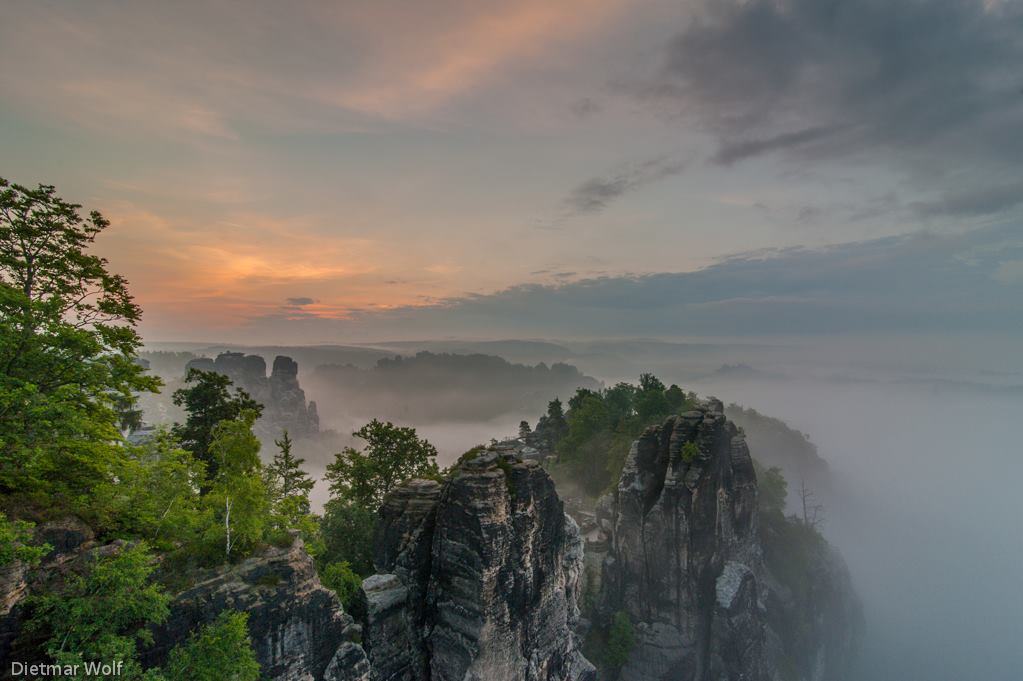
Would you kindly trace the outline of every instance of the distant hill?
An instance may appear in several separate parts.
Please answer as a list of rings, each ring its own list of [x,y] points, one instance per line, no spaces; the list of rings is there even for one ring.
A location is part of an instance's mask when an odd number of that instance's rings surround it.
[[[379,360],[373,368],[365,369],[351,365],[328,365],[318,367],[303,383],[321,406],[321,414],[326,419],[330,410],[365,418],[376,417],[415,422],[488,420],[511,413],[534,413],[544,410],[548,401],[557,395],[572,395],[578,387],[596,389],[602,387],[599,381],[564,363],[527,365],[510,362],[503,358],[484,354],[431,353],[423,351],[411,357],[398,356]]]
[[[511,362],[533,365],[542,362],[551,363],[571,360],[576,354],[564,345],[552,342],[539,340],[523,340],[511,339],[507,340],[475,341],[471,340],[436,340],[383,342],[370,344],[367,348],[388,350],[394,353],[411,355],[422,351],[463,355],[478,354],[499,356]]]

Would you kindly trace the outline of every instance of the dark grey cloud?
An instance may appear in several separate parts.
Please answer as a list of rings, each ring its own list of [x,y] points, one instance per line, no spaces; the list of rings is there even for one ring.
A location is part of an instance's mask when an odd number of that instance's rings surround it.
[[[550,336],[582,336],[731,335],[938,332],[1023,332],[1023,231],[1017,221],[954,235],[920,234],[871,240],[820,249],[794,248],[737,255],[699,271],[623,277],[600,277],[559,285],[522,285],[498,293],[447,300],[428,308],[408,308],[360,316],[355,322],[371,334],[406,333],[461,335],[495,334]]]
[[[294,306],[298,307],[310,305],[316,302],[313,298],[307,297],[290,297],[286,299],[289,306]]]
[[[1018,161],[1023,142],[1017,133],[1023,121],[1023,77],[1018,68],[1023,59],[1023,7],[1017,2],[984,2],[980,0],[728,0],[714,2],[668,45],[661,79],[670,86],[661,90],[678,94],[720,137],[726,147],[759,132],[766,139],[785,140],[784,135],[849,126],[851,130],[831,151],[848,151],[881,145],[918,149],[939,143],[948,151],[970,148],[974,154]]]
[[[583,182],[574,189],[566,199],[566,203],[571,213],[576,215],[600,213],[613,201],[628,193],[665,178],[683,172],[686,164],[680,160],[674,160],[658,157],[630,166],[619,172],[608,176],[593,177]]]
[[[953,192],[941,199],[927,202],[917,202],[913,206],[917,213],[924,217],[943,216],[953,216],[974,217],[994,214],[1023,205],[1023,182],[976,188],[966,191]]]
[[[886,167],[906,174],[913,193],[944,195],[922,210],[956,217],[994,213],[1016,204],[993,190],[984,204],[982,193],[974,193],[975,206],[958,199],[963,175],[982,185],[1004,185],[1006,177],[1019,177],[1023,165],[1023,3],[1005,0],[709,0],[665,47],[659,71],[621,86],[691,127],[695,123],[717,140],[718,150],[710,160],[725,165],[767,155],[801,162],[838,161]]]
[[[730,165],[736,162],[775,151],[784,150],[807,145],[821,139],[830,138],[845,128],[839,127],[814,127],[795,132],[779,134],[765,139],[752,139],[723,143],[714,157],[714,161],[723,165]]]

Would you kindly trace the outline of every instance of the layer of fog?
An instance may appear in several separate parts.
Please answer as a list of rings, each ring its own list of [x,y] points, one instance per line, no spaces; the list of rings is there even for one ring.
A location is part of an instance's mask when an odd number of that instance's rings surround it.
[[[861,677],[865,681],[924,679],[931,681],[958,681],[969,678],[996,681],[1019,678],[1023,654],[1017,635],[1023,630],[1023,585],[1018,568],[1023,558],[1023,497],[1019,493],[1023,470],[1018,422],[1023,413],[1023,401],[878,385],[840,385],[817,382],[758,382],[695,385],[699,391],[752,405],[809,434],[831,466],[840,491],[826,499],[825,533],[846,557],[865,606],[867,628]]]
[[[846,557],[865,607],[867,629],[860,680],[864,681],[907,680],[950,681],[977,679],[1000,681],[1018,678],[1023,656],[1017,636],[1023,629],[1023,586],[1018,567],[1023,559],[1023,496],[1017,491],[1023,478],[1019,425],[1023,412],[1023,356],[1015,339],[963,338],[850,339],[836,338],[797,341],[668,343],[661,341],[562,342],[552,347],[522,346],[517,360],[568,362],[609,385],[618,380],[635,380],[641,371],[652,371],[668,382],[752,407],[808,434],[832,468],[837,489],[822,494],[826,509],[824,532]],[[486,422],[467,422],[456,415],[411,424],[439,448],[441,465],[447,465],[473,445],[515,433],[520,419],[535,422],[540,413],[525,413],[511,405],[505,415]],[[302,448],[312,474],[320,478],[327,462],[362,423],[342,404],[319,403],[323,427],[335,430],[338,438]],[[410,343],[399,350],[482,350],[477,345],[435,343],[424,349]],[[300,373],[301,379],[320,357],[309,356]],[[317,506],[327,497],[322,483],[313,496]],[[515,342],[500,348],[510,354]]]

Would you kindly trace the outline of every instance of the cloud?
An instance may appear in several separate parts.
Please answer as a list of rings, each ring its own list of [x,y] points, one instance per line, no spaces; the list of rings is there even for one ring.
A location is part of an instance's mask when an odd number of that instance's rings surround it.
[[[711,160],[725,165],[767,155],[796,162],[841,162],[843,171],[867,164],[897,170],[925,191],[953,192],[964,173],[983,184],[1004,182],[1005,174],[1017,175],[1023,151],[1023,80],[1018,67],[1023,61],[1023,4],[1015,2],[884,0],[726,0],[705,3],[664,49],[659,70],[628,83],[629,90],[662,110],[664,106],[690,130],[694,124],[715,139],[718,149]],[[963,204],[934,208],[947,214],[976,214]],[[983,212],[996,209],[995,202],[987,202]]]
[[[952,193],[938,200],[917,203],[912,206],[917,213],[924,217],[943,216],[971,217],[995,214],[1023,205],[1023,182],[996,186],[988,186]]]
[[[428,118],[459,97],[499,80],[502,74],[520,64],[540,62],[553,48],[598,30],[624,7],[623,0],[567,0],[558,4],[539,0],[496,0],[485,3],[444,0],[428,3],[333,3],[300,1],[286,5],[266,0],[247,2],[243,17],[232,3],[182,3],[175,6],[144,0],[128,4],[101,0],[84,5],[28,3],[5,8],[5,20],[0,28],[0,57],[19,60],[23,67],[0,74],[0,86],[21,105],[80,124],[116,129],[123,126],[164,134],[232,141],[253,128],[285,131],[370,129],[388,121],[410,122]]]
[[[316,302],[313,298],[307,297],[289,297],[286,302],[290,306],[294,306],[298,307],[311,305]]]
[[[671,160],[660,157],[630,166],[615,174],[608,176],[591,178],[583,182],[572,191],[565,201],[572,214],[592,214],[601,212],[613,201],[628,193],[635,191],[662,179],[681,173],[686,167],[685,161]]]
[[[357,314],[347,327],[370,336],[400,333],[474,336],[505,335],[561,337],[618,336],[738,335],[939,332],[1023,332],[1023,300],[1009,284],[1021,281],[1023,242],[1018,223],[1006,223],[958,234],[941,236],[925,233],[863,241],[818,249],[794,248],[735,255],[698,271],[622,277],[602,277],[563,284],[516,286],[494,294],[448,299],[436,305]]]
[[[730,165],[736,162],[780,150],[784,150],[807,145],[817,140],[828,138],[841,131],[842,127],[814,127],[794,132],[781,134],[765,139],[745,140],[727,143],[722,145],[714,157],[714,161],[723,165]]]

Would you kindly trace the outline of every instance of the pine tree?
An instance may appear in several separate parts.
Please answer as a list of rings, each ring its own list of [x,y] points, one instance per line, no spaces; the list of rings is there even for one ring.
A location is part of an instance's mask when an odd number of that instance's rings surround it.
[[[272,521],[277,530],[300,529],[309,529],[310,509],[309,495],[315,483],[301,467],[305,460],[292,454],[293,443],[286,429],[279,440],[275,440],[278,450],[273,459],[265,468],[264,477],[271,505]]]

